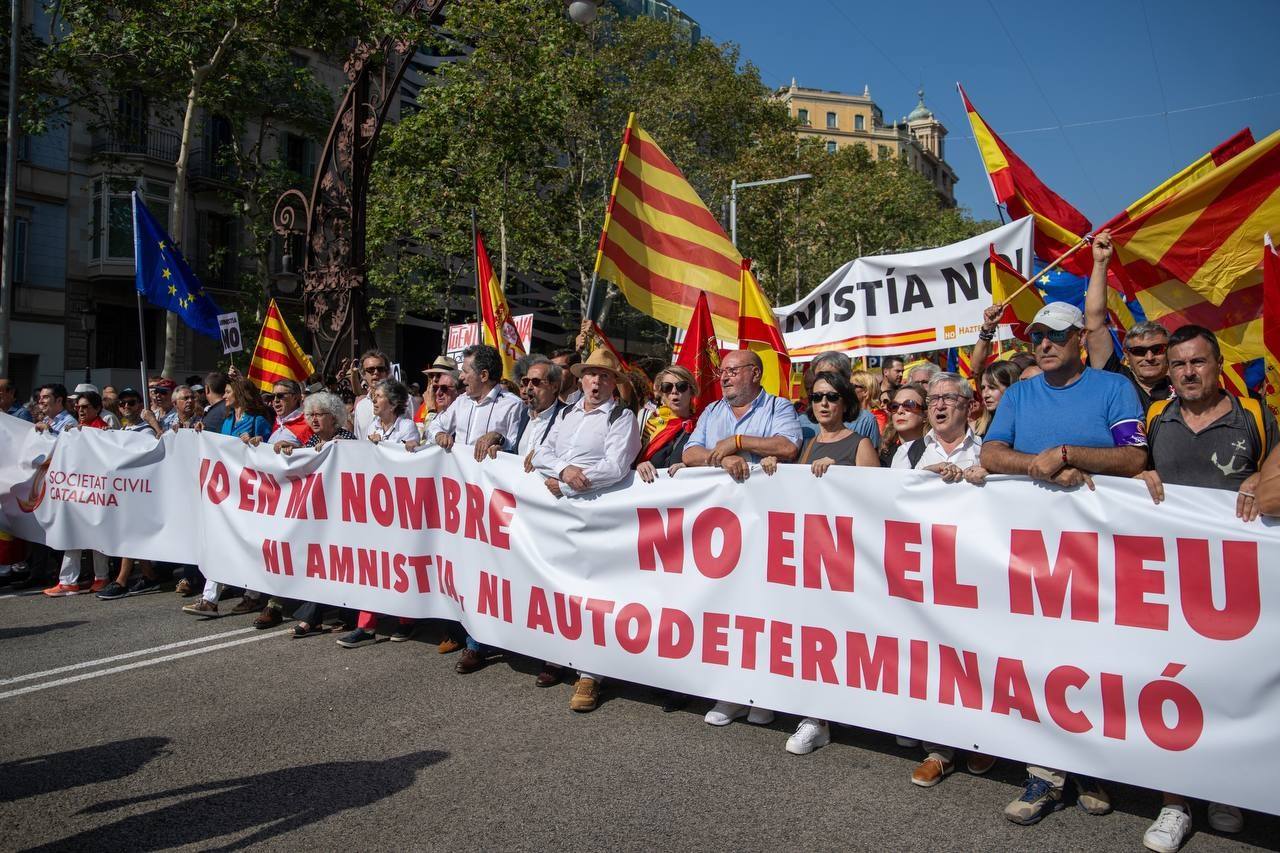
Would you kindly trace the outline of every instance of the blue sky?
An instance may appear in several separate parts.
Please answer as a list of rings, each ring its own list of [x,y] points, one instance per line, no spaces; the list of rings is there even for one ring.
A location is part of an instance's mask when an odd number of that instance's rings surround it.
[[[927,103],[948,127],[946,158],[958,174],[958,202],[981,218],[995,218],[995,209],[954,83],[959,80],[985,119],[1046,183],[1098,225],[1184,165],[1247,125],[1258,140],[1280,127],[1280,8],[1278,0],[1123,0],[1058,3],[1006,0],[917,0],[911,3],[799,0],[779,4],[752,0],[673,0],[701,24],[705,37],[738,43],[768,85],[788,85],[793,76],[801,86],[860,92],[866,84],[887,118],[903,116],[915,106],[917,86],[924,85]]]

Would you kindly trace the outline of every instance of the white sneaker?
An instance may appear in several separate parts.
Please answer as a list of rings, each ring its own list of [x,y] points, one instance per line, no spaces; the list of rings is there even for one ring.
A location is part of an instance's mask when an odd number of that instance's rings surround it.
[[[704,717],[706,723],[715,726],[724,726],[748,714],[748,706],[724,701],[718,701]]]
[[[796,731],[786,742],[786,751],[795,755],[805,755],[830,743],[830,732],[828,722],[811,718],[804,718],[800,723]]]
[[[896,736],[896,742],[898,746],[906,748],[913,748],[921,746],[921,741],[901,736]]]
[[[1208,806],[1208,822],[1211,828],[1218,832],[1229,833],[1238,833],[1243,829],[1244,821],[1240,809],[1229,805],[1211,802]]]
[[[1165,806],[1161,810],[1157,818],[1144,834],[1143,843],[1145,847],[1158,853],[1175,853],[1180,848],[1192,825],[1191,815],[1178,806]]]
[[[759,725],[767,725],[772,723],[775,718],[775,714],[772,710],[760,707],[752,706],[747,716],[747,721],[752,724]]]

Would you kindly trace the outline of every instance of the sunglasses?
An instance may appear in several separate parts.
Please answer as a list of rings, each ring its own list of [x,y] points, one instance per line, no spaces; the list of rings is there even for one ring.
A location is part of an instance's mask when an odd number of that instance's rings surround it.
[[[887,407],[889,412],[894,413],[903,410],[915,414],[920,414],[925,410],[925,406],[913,400],[911,401],[893,402],[889,403]]]
[[[546,380],[540,377],[527,377],[527,376],[521,379],[521,386],[541,387],[546,384]]]
[[[456,393],[458,390],[457,386],[439,384],[434,389],[434,393]]]
[[[377,366],[373,367],[363,367],[364,373],[372,375],[382,373],[388,373],[390,369],[385,366]]]
[[[90,410],[94,408],[91,405],[87,403],[81,403],[74,406],[78,410]]]
[[[1038,346],[1046,337],[1051,343],[1059,345],[1065,344],[1074,329],[1071,328],[1063,330],[1051,330],[1047,332],[1041,331],[1033,331],[1029,333],[1030,340],[1033,346]]]
[[[292,392],[276,392],[266,396],[272,397],[276,401],[284,400],[290,397],[295,396]]]
[[[1167,350],[1167,344],[1161,343],[1148,346],[1135,345],[1137,346],[1126,347],[1126,351],[1132,356],[1140,358],[1148,355],[1159,356],[1163,355]]]
[[[659,392],[663,394],[669,394],[673,392],[680,393],[684,393],[689,391],[691,386],[688,382],[682,381],[678,381],[674,383],[663,383],[658,386]]]
[[[170,389],[162,387],[150,387],[148,390],[153,394],[161,394],[166,395],[170,393]]]
[[[119,405],[125,406],[140,405],[142,401],[138,398],[128,397],[130,398],[122,398],[118,400]]]
[[[809,394],[808,400],[812,406],[824,401],[833,404],[842,401],[841,395],[836,392],[814,392]]]

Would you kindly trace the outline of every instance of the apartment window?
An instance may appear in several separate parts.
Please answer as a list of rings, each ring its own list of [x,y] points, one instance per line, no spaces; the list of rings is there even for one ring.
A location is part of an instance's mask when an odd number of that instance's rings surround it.
[[[309,184],[313,179],[316,166],[316,146],[313,141],[303,136],[292,133],[286,133],[284,139],[282,158],[287,169],[302,177],[304,183]]]
[[[829,129],[837,129],[837,120],[836,113],[832,112],[828,112],[826,115],[826,127]]]
[[[140,182],[127,178],[105,176],[93,181],[93,201],[90,226],[91,228],[91,259],[132,260],[134,256],[131,192],[137,187],[152,216],[167,230],[171,190],[171,183],[147,179]]]
[[[826,149],[827,153],[835,153],[837,150],[837,143],[834,141],[828,141],[826,144]]]
[[[799,109],[797,112],[797,118],[800,125],[805,126],[810,126],[809,113],[808,109]]]
[[[878,158],[882,160],[889,159],[891,155],[890,150],[887,146],[883,145],[878,145]]]
[[[118,125],[119,142],[129,146],[133,146],[144,151],[147,139],[148,103],[141,90],[133,89],[118,96],[116,118]]]
[[[198,235],[196,265],[197,273],[203,283],[210,286],[226,288],[234,287],[238,271],[236,262],[237,222],[234,217],[212,212],[202,211],[197,214],[197,231]]]
[[[30,221],[22,218],[16,218],[14,224],[13,283],[18,284],[23,284],[27,282],[27,267]]]
[[[861,113],[854,116],[854,127],[856,131],[865,131],[865,118]]]

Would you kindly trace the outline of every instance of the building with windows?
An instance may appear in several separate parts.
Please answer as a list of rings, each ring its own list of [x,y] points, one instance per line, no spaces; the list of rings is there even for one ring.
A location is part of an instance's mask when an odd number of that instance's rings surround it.
[[[775,96],[786,105],[797,124],[797,132],[804,136],[813,136],[823,141],[828,151],[833,152],[850,145],[860,145],[875,159],[900,158],[933,184],[941,200],[949,206],[955,206],[956,173],[945,160],[945,127],[925,105],[923,88],[918,91],[918,103],[910,113],[901,119],[886,123],[881,108],[873,101],[868,87],[860,94],[801,87],[793,79],[790,86],[779,89]]]

